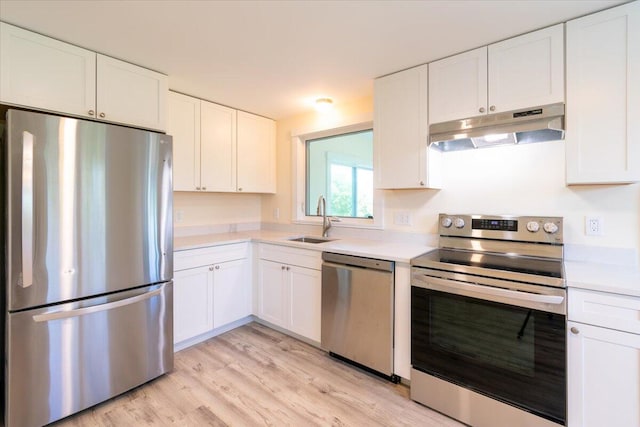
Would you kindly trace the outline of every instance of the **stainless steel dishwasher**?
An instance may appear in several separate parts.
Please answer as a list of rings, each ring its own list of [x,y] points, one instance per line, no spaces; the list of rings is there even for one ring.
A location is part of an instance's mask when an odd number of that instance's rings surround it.
[[[321,346],[333,356],[381,374],[394,382],[398,382],[399,378],[393,372],[394,318],[394,262],[325,252],[322,255],[322,301]]]

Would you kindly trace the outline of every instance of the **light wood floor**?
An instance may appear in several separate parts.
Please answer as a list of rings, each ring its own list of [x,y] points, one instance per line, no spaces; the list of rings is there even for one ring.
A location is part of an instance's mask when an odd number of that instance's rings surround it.
[[[52,425],[56,427],[87,426],[269,426],[384,426],[457,427],[463,425],[408,399],[409,389],[402,385],[396,385],[336,360],[320,350],[257,323],[251,323],[177,353],[173,372],[123,395]]]

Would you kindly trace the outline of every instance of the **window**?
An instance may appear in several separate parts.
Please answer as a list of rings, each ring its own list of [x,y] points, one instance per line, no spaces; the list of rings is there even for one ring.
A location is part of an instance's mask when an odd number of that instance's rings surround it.
[[[334,227],[366,228],[382,229],[383,225],[384,209],[381,191],[374,189],[375,172],[373,168],[374,162],[373,127],[372,114],[366,113],[358,116],[340,117],[325,122],[317,121],[318,127],[293,131],[291,136],[293,169],[292,184],[292,218],[295,223],[306,224],[322,224],[322,219],[317,214],[318,199],[322,194],[327,200],[327,214],[340,220],[332,222]],[[345,118],[354,120],[346,123]]]
[[[373,129],[366,129],[357,131],[314,138],[305,139],[306,165],[306,191],[305,216],[312,216],[317,215],[318,200],[322,195],[326,198],[327,215],[336,217],[372,219],[374,211],[373,200]]]

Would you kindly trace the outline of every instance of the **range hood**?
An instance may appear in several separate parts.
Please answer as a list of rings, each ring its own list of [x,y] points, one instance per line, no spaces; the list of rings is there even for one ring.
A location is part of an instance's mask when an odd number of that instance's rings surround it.
[[[557,103],[538,107],[491,114],[459,120],[434,124],[429,127],[430,137],[430,146],[441,151],[453,151],[487,147],[508,144],[520,144],[564,139],[564,121],[565,107],[563,103]]]

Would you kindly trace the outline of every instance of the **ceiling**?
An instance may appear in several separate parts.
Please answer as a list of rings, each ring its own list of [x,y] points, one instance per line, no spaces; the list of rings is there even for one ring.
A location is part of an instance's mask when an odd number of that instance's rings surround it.
[[[451,1],[151,1],[90,0],[77,1],[0,0],[0,20],[127,61],[168,74],[170,89],[275,119],[280,119],[307,111],[315,98],[329,95],[337,104],[372,95],[374,78],[623,3],[617,0]]]

